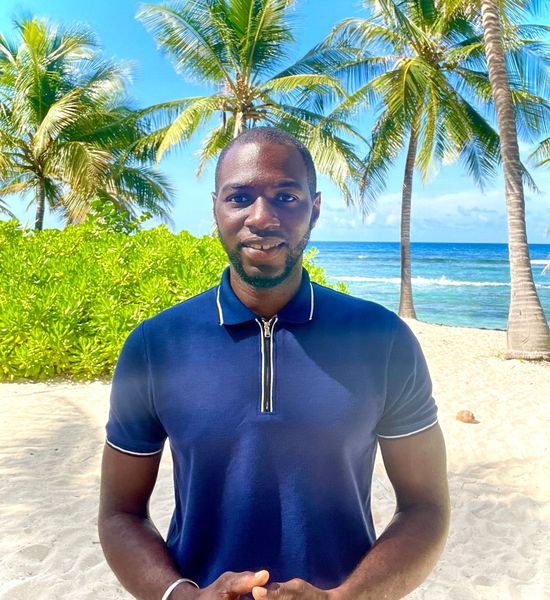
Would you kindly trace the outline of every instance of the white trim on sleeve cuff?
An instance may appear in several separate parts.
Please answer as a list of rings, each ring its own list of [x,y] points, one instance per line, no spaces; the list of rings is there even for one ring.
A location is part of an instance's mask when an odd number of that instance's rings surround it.
[[[377,436],[386,439],[394,439],[408,437],[426,430],[434,426],[438,423],[438,422],[437,418],[434,422],[426,426],[414,431],[407,433],[399,435],[388,436],[388,435],[377,434]]]
[[[162,452],[162,448],[159,450],[152,452],[138,452],[130,451],[126,449],[120,447],[114,444],[107,439],[106,438],[106,443],[113,448],[123,453],[131,455],[140,456],[150,456],[155,455]]]

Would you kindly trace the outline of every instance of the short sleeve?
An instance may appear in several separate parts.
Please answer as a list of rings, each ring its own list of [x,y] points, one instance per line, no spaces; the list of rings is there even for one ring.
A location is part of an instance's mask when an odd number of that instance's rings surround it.
[[[167,436],[156,412],[151,391],[149,362],[147,356],[143,328],[143,323],[128,336],[121,352],[115,370],[112,383],[109,418],[106,428],[107,442],[110,446],[129,454],[144,455],[156,454],[161,451]]]
[[[408,326],[401,319],[396,318],[392,344],[389,352],[387,368],[386,399],[383,413],[377,425],[377,435],[386,438],[395,438],[408,436],[425,430],[437,423],[437,408],[432,395],[432,385],[430,376],[424,356],[418,341]]]

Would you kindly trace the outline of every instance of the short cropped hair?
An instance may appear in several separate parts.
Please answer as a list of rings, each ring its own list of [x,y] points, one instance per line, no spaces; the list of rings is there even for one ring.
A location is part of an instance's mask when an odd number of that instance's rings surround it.
[[[251,128],[246,130],[230,141],[221,151],[218,158],[215,171],[215,184],[216,192],[218,189],[219,173],[223,161],[226,155],[232,147],[248,143],[261,142],[270,142],[274,144],[284,145],[294,147],[302,157],[306,170],[307,181],[311,196],[314,197],[317,192],[317,181],[316,172],[311,153],[305,145],[288,132],[272,127],[263,126]]]

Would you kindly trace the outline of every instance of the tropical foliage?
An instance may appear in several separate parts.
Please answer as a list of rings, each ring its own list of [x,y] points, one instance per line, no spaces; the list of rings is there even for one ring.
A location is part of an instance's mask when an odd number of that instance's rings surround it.
[[[124,67],[100,59],[91,33],[78,29],[61,30],[37,19],[17,22],[18,40],[12,41],[0,34],[0,198],[16,194],[28,197],[36,206],[35,228],[42,229],[46,206],[59,213],[69,223],[82,221],[89,210],[92,199],[109,200],[132,212],[139,206],[165,219],[171,200],[171,190],[166,180],[153,166],[151,155],[137,149],[136,143],[147,133],[144,124],[124,102],[126,73]],[[0,205],[6,211],[7,207],[5,200]]]
[[[460,14],[447,14],[439,8],[436,0],[419,1],[415,0],[369,0],[364,3],[368,18],[347,19],[336,27],[326,43],[341,50],[350,47],[362,52],[354,66],[348,66],[349,76],[368,81],[342,104],[341,110],[362,105],[363,109],[376,110],[379,115],[374,125],[364,178],[367,193],[375,197],[386,187],[391,169],[405,148],[407,153],[403,184],[401,226],[401,292],[399,312],[402,316],[415,318],[411,281],[410,238],[411,202],[414,171],[417,167],[425,180],[431,169],[458,159],[480,187],[494,173],[499,157],[498,136],[484,113],[483,104],[489,97],[489,81],[483,69],[483,48],[479,33],[471,22]]]
[[[124,340],[130,331],[141,321],[172,305],[217,284],[228,259],[218,240],[208,236],[197,238],[186,232],[175,235],[164,226],[140,231],[141,221],[104,208],[84,225],[71,225],[61,231],[48,229],[37,234],[20,228],[14,220],[0,223],[0,364],[0,381],[24,378],[41,379],[61,376],[82,379],[110,376]],[[326,284],[325,274],[308,260],[308,269],[316,281]]]
[[[211,86],[215,91],[210,95],[180,99],[158,105],[146,113],[153,115],[159,125],[158,131],[148,139],[148,143],[157,148],[159,159],[172,145],[188,141],[204,126],[209,128],[200,151],[199,173],[230,139],[246,128],[262,124],[275,126],[290,132],[307,145],[320,172],[326,174],[338,185],[346,202],[355,203],[364,210],[357,185],[363,173],[363,163],[348,139],[363,142],[357,130],[336,111],[331,113],[327,109],[331,101],[343,94],[338,79],[324,73],[335,58],[324,52],[310,53],[297,63],[285,67],[293,40],[292,27],[293,0],[193,0],[144,6],[138,16],[153,34],[162,50],[172,61],[177,71],[189,78]]]
[[[550,78],[548,45],[540,40],[541,29],[544,34],[549,29],[531,25],[515,26],[514,19],[525,16],[527,9],[538,7],[538,0],[448,0],[449,4],[481,20],[490,81],[500,133],[504,175],[510,257],[511,293],[507,332],[508,356],[512,358],[550,359],[550,331],[534,283],[528,247],[525,217],[525,202],[522,178],[524,171],[520,158],[518,139],[518,129],[521,134],[522,124],[514,110],[514,86],[519,81],[521,94],[534,88],[544,90],[544,97],[548,97]],[[514,48],[507,61],[504,48],[507,39],[513,29],[525,31],[532,39],[527,48],[530,52],[525,61],[518,60],[518,48]],[[532,103],[529,118],[530,123],[536,124],[536,133],[547,130],[550,125],[544,118],[547,114],[547,102],[543,99]]]
[[[13,195],[25,196],[36,208],[35,229],[41,229],[46,208],[58,212],[69,225],[64,231],[29,232],[11,222],[0,224],[0,379],[65,377],[86,378],[110,375],[124,337],[141,320],[216,283],[227,259],[216,239],[172,234],[164,227],[141,232],[141,223],[153,214],[167,220],[172,189],[153,164],[171,148],[203,135],[199,173],[229,140],[248,127],[271,124],[293,133],[311,149],[316,165],[338,185],[346,202],[355,204],[364,212],[385,187],[393,164],[406,152],[402,202],[402,281],[400,314],[414,317],[410,261],[410,216],[415,168],[425,180],[439,165],[459,160],[479,186],[496,173],[499,160],[504,166],[509,229],[512,290],[508,333],[509,355],[528,358],[550,357],[550,333],[533,284],[525,227],[523,181],[529,178],[519,158],[518,138],[532,142],[549,135],[550,54],[544,40],[550,28],[521,24],[536,0],[366,0],[367,19],[348,19],[335,28],[329,39],[290,65],[295,0],[176,0],[159,5],[143,5],[139,16],[181,75],[214,88],[209,95],[174,100],[136,111],[126,101],[127,67],[101,59],[93,35],[81,29],[59,29],[37,19],[18,22],[15,41],[0,35],[0,210],[9,216]],[[364,139],[356,127],[360,111],[367,110],[376,119],[371,137]],[[533,156],[542,164],[549,164],[550,138],[542,141]],[[315,280],[326,283],[324,274],[311,263],[307,264]],[[361,159],[355,145],[365,143],[367,157]],[[500,137],[492,128],[496,116]]]
[[[550,137],[548,137],[539,144],[532,156],[537,162],[539,166],[550,166]]]

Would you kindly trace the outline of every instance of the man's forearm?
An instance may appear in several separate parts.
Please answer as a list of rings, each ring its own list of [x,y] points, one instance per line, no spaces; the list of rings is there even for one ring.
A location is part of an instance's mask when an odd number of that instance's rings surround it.
[[[429,574],[443,550],[447,536],[449,521],[449,506],[425,505],[412,507],[397,513],[371,550],[344,583],[333,591],[335,600],[396,600],[403,597],[418,586]]]
[[[170,584],[182,576],[177,569],[162,537],[150,519],[131,514],[115,513],[108,516],[100,516],[99,527],[100,540],[108,563],[120,581],[129,592],[140,600],[160,600],[163,594]],[[195,588],[188,584],[181,584],[171,596],[171,600],[192,598]]]

